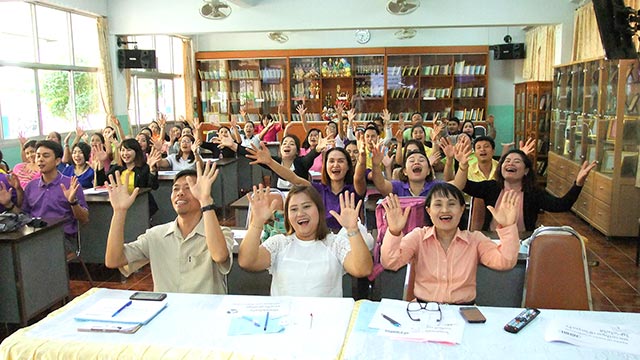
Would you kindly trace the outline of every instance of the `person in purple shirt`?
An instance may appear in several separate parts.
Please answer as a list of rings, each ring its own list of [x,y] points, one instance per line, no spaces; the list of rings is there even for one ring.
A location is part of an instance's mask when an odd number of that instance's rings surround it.
[[[268,151],[259,151],[251,157],[255,159],[255,163],[269,166],[278,176],[294,185],[307,186],[312,185],[319,193],[325,206],[325,217],[327,222],[327,226],[333,231],[339,231],[342,227],[338,221],[331,215],[330,210],[340,212],[340,203],[339,196],[345,192],[355,193],[357,201],[363,198],[366,192],[366,183],[364,175],[364,171],[359,174],[354,174],[354,167],[351,162],[351,158],[344,148],[335,147],[330,149],[326,152],[323,160],[322,175],[321,182],[310,182],[303,178],[298,176],[291,170],[272,159]]]
[[[443,182],[435,179],[434,172],[430,163],[423,149],[414,150],[407,153],[404,158],[400,180],[390,180],[385,179],[379,166],[384,155],[384,145],[379,145],[372,148],[372,177],[374,184],[380,193],[385,196],[391,193],[401,196],[426,196],[430,189],[437,183]],[[463,156],[468,156],[470,152],[470,145],[468,139],[465,141],[461,141],[454,147],[448,143],[444,150],[447,155],[447,161],[445,167],[445,173],[453,174],[453,158],[459,159]],[[464,183],[461,175],[456,174],[455,178],[449,182],[460,188]]]
[[[19,207],[22,206],[23,196],[23,190],[17,177],[9,174],[0,173],[0,213],[7,211],[12,211],[15,206]]]
[[[24,200],[21,208],[14,207],[13,211],[17,213],[22,211],[34,217],[40,217],[46,219],[64,219],[64,233],[67,238],[74,238],[78,231],[78,222],[87,223],[89,219],[89,214],[83,191],[76,177],[67,177],[58,172],[57,167],[63,157],[63,148],[58,144],[49,140],[43,140],[36,143],[36,162],[41,174],[40,178],[30,181],[24,189]]]

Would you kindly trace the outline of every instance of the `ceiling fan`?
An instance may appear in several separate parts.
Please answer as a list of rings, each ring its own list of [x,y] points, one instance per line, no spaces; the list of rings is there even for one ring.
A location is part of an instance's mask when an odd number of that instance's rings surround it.
[[[420,3],[419,0],[389,0],[386,7],[388,12],[395,15],[405,15],[410,13],[414,11],[418,8]]]
[[[401,40],[413,38],[417,33],[418,32],[414,29],[409,28],[405,28],[399,30],[394,33],[394,35],[396,38]]]
[[[289,39],[289,37],[285,34],[281,32],[271,32],[269,33],[268,34],[268,38],[276,42],[280,43],[284,43],[288,41]]]
[[[220,0],[205,0],[205,4],[200,8],[200,15],[206,18],[215,20],[224,19],[230,15],[232,11],[231,7],[227,4]]]

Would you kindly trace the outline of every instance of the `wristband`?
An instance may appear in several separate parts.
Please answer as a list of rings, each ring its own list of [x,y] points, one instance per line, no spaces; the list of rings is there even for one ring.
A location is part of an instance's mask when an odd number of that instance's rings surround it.
[[[69,205],[72,206],[78,205],[78,200],[76,199],[73,201],[69,202]]]
[[[209,204],[211,205],[207,205],[203,207],[201,207],[201,210],[203,213],[207,211],[214,210],[215,210],[214,204]]]
[[[359,234],[359,230],[358,229],[351,231],[347,232],[347,236],[350,237],[351,237],[355,236]]]

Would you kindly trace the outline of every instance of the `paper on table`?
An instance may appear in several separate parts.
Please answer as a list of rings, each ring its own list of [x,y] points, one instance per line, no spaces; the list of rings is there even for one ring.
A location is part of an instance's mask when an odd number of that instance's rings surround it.
[[[368,327],[379,329],[379,334],[395,338],[395,339],[409,341],[425,341],[458,344],[462,341],[465,323],[459,314],[455,311],[458,307],[451,307],[441,304],[442,318],[441,322],[431,321],[414,321],[409,318],[406,312],[407,302],[398,300],[382,299],[382,300]],[[390,318],[401,325],[396,326],[386,318]]]
[[[219,314],[229,320],[228,335],[246,335],[276,333],[284,332],[286,329],[285,325],[289,316],[291,303],[289,299],[264,297],[240,297],[230,296],[224,298],[219,309]],[[269,314],[267,322],[267,313]]]
[[[580,346],[612,350],[640,355],[640,332],[636,329],[625,326],[580,320],[572,320],[555,319],[550,322],[545,332],[545,340],[549,342],[558,341]]]
[[[78,326],[77,330],[81,332],[94,332],[117,333],[122,333],[131,334],[136,332],[142,325],[140,324],[111,323],[98,322],[82,322],[82,324]]]
[[[157,302],[132,300],[131,305],[124,307],[131,300],[127,299],[119,299],[108,298],[100,300],[82,312],[75,316],[75,320],[86,321],[95,321],[121,323],[134,324],[146,324],[167,306],[167,301]],[[123,310],[118,312],[119,308]]]
[[[94,188],[84,189],[83,191],[85,195],[95,195],[108,194],[108,190],[107,190],[106,186],[99,186]]]

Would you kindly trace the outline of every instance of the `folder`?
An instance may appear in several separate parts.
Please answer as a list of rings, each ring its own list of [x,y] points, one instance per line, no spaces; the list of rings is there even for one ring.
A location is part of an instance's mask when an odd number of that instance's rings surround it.
[[[143,325],[147,323],[161,312],[167,305],[166,301],[159,302],[151,301],[106,298],[100,300],[75,316],[75,320],[84,321],[112,322],[126,324],[139,324]],[[130,301],[131,305],[127,305]]]

